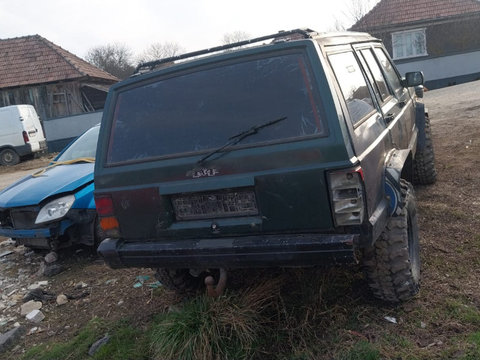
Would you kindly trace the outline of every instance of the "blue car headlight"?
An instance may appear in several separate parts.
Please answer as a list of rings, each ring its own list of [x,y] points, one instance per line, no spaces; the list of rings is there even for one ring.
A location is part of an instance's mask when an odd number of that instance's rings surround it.
[[[38,224],[51,221],[57,219],[61,218],[66,215],[72,206],[75,200],[75,195],[68,195],[63,197],[53,200],[42,207],[35,221],[35,224]]]

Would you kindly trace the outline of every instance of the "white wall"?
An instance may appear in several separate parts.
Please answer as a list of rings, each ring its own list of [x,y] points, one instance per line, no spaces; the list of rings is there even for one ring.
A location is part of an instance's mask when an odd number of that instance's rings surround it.
[[[94,112],[49,120],[44,120],[43,124],[47,141],[53,141],[73,138],[78,136],[91,127],[101,122],[103,111],[97,111],[99,112]]]
[[[402,76],[407,72],[416,71],[423,71],[425,77],[425,81],[430,81],[477,73],[480,73],[480,51],[475,52],[427,59],[398,64],[396,65]]]

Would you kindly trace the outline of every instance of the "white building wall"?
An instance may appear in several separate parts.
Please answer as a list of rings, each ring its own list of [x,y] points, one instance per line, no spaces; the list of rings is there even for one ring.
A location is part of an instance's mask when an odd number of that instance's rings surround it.
[[[78,136],[91,127],[101,122],[103,111],[88,113],[66,117],[58,118],[51,120],[44,120],[43,123],[47,141],[53,141],[73,138]]]
[[[427,59],[398,64],[397,65],[401,75],[403,75],[407,72],[416,71],[423,71],[425,77],[425,81],[430,81],[478,73],[480,72],[480,51],[461,54]]]

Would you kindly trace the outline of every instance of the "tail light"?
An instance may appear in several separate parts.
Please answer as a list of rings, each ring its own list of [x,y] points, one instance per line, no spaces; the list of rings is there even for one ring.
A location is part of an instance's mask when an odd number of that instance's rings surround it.
[[[23,139],[25,144],[29,143],[29,139],[28,135],[26,131],[23,131],[22,133]]]
[[[363,186],[363,173],[361,167],[356,168],[329,172],[329,181],[334,219],[337,226],[352,225],[358,225],[362,224],[364,217],[364,210],[365,204]]]
[[[119,224],[117,219],[114,215],[114,210],[113,201],[111,197],[107,195],[100,195],[95,197],[96,210],[99,216],[99,222],[100,226],[104,233],[105,237],[112,237],[116,238],[120,237]]]

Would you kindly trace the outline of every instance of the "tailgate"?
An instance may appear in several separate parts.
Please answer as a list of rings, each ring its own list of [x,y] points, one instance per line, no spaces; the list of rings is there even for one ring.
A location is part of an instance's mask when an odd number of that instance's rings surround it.
[[[121,174],[105,177],[97,176],[97,183],[111,179],[121,180],[124,186],[119,189],[103,189],[104,185],[97,185],[97,194],[107,193],[111,195],[114,205],[114,212],[119,221],[122,237],[127,239],[150,238],[190,238],[247,235],[266,233],[298,233],[316,231],[328,232],[334,229],[329,199],[329,192],[326,180],[326,169],[338,167],[338,163],[325,163],[320,161],[323,155],[316,149],[299,149],[289,152],[289,156],[280,153],[275,156],[267,153],[257,156],[255,161],[235,161],[217,160],[207,169],[203,169],[204,176],[195,178],[195,171],[192,177],[192,165],[162,166],[154,170],[141,169],[147,164],[133,165],[127,173],[123,165]],[[312,157],[317,157],[316,165],[311,165]],[[186,173],[191,178],[186,180]]]

